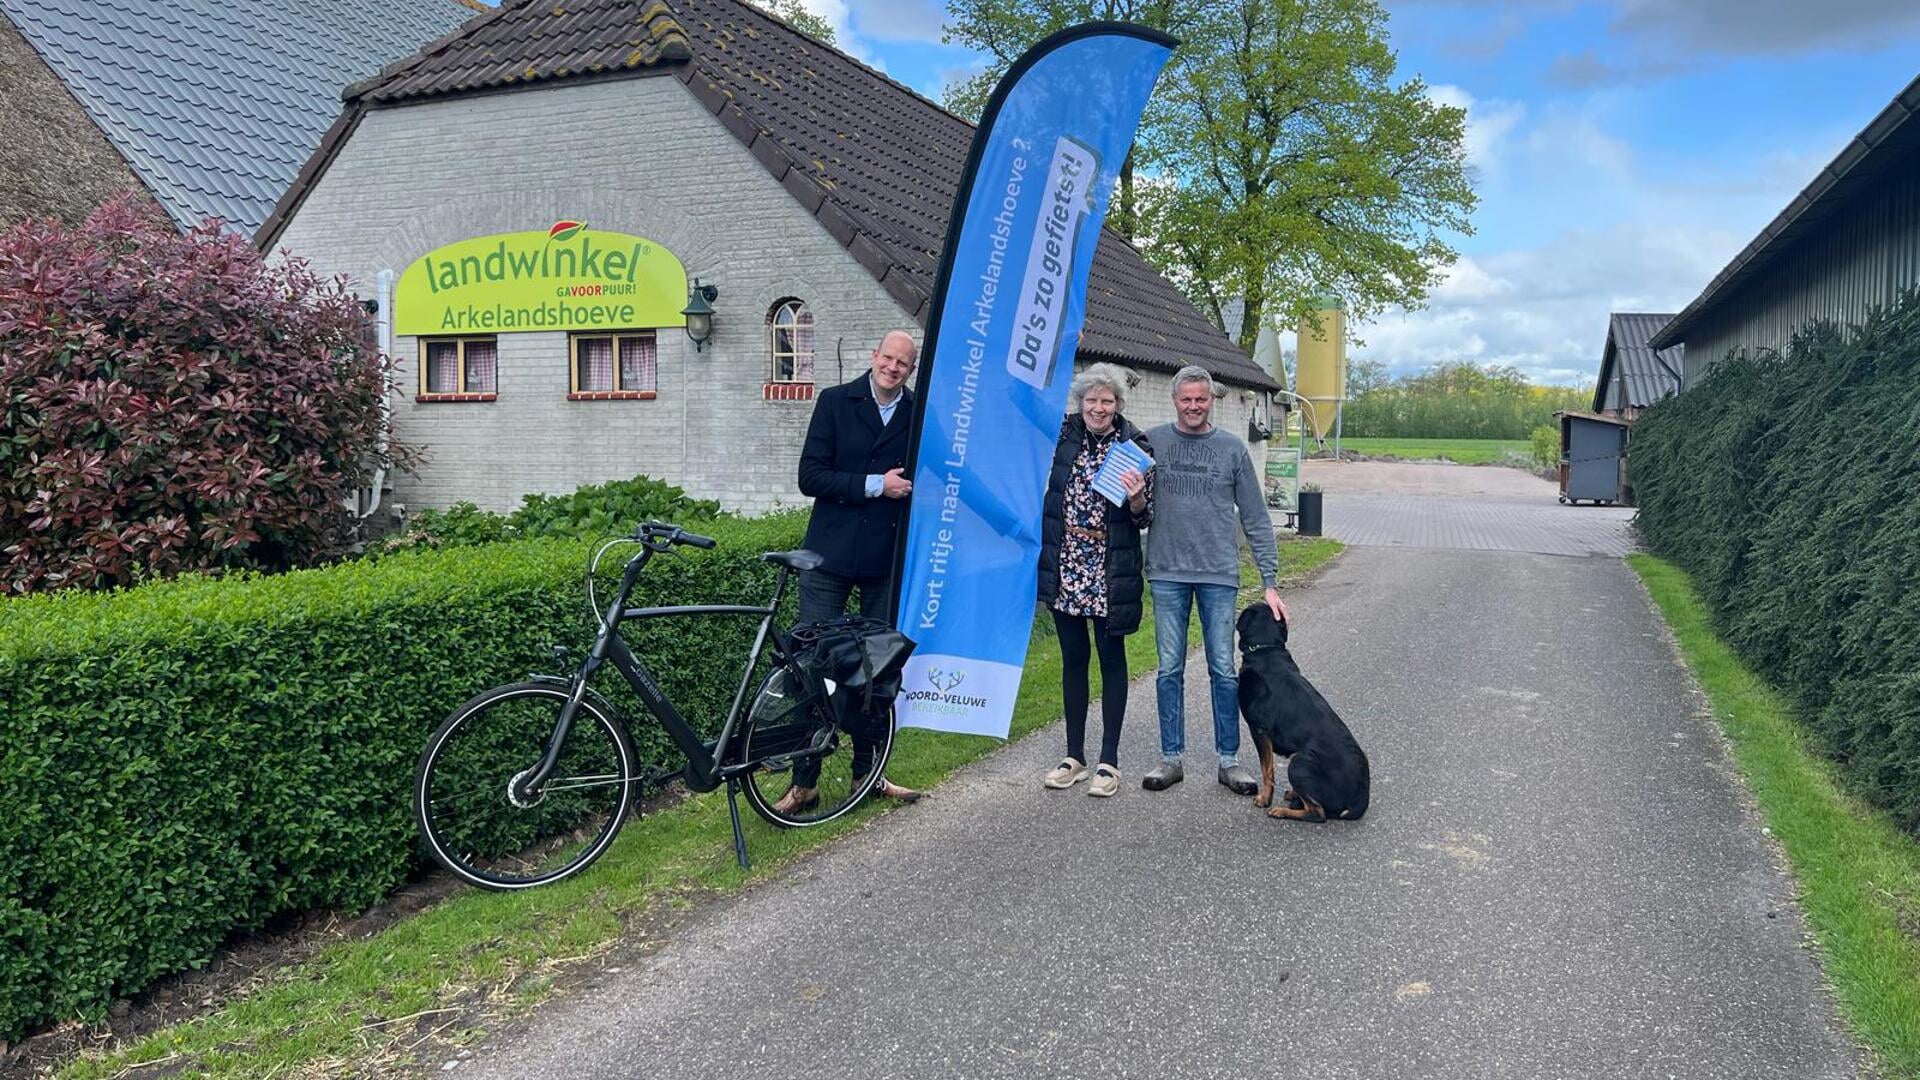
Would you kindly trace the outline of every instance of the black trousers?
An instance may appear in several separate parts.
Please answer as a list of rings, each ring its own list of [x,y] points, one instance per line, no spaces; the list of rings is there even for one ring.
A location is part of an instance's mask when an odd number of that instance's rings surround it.
[[[1128,682],[1124,637],[1108,635],[1105,617],[1069,615],[1053,609],[1052,613],[1062,656],[1063,688],[1068,756],[1086,763],[1085,736],[1090,699],[1090,660],[1097,649],[1102,680],[1102,733],[1099,763],[1117,767],[1117,751],[1126,705]],[[1093,641],[1090,649],[1088,637],[1090,628]]]
[[[859,612],[862,616],[890,621],[887,609],[891,596],[890,581],[886,576],[864,578],[846,577],[821,570],[810,570],[800,576],[798,599],[798,623],[804,624],[845,614],[850,596],[856,589],[859,593]]]
[[[845,577],[819,570],[803,572],[800,578],[798,624],[805,624],[845,614],[851,595],[857,590],[859,594],[859,612],[862,616],[890,621],[887,609],[891,594],[888,577],[857,578]],[[818,759],[795,764],[792,786],[810,789],[817,787],[822,764]],[[873,745],[855,738],[852,765],[853,777],[857,779],[871,772]]]

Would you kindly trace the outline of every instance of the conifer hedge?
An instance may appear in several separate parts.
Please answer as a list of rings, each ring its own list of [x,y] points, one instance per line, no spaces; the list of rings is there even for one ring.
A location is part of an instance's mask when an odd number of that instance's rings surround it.
[[[581,587],[588,545],[568,540],[534,540],[391,556],[273,577],[183,578],[113,593],[68,593],[0,601],[0,946],[0,1042],[49,1020],[96,1015],[113,999],[205,962],[222,939],[291,911],[370,906],[405,881],[420,865],[408,793],[416,757],[430,731],[458,702],[489,686],[556,669],[549,644],[569,644],[577,661],[593,634]],[[753,631],[750,619],[695,619],[636,623],[628,633],[665,690],[694,722],[716,724],[730,700]],[[799,546],[805,518],[702,524],[722,541],[717,550],[652,561],[636,595],[648,604],[764,600],[774,578],[759,552]],[[670,763],[676,754],[621,689],[613,698],[630,715],[643,758]]]
[[[1715,366],[1697,385],[1645,412],[1632,430],[1630,461],[1642,532],[1654,550],[1687,570],[1715,615],[1719,630],[1757,671],[1788,693],[1859,792],[1890,810],[1907,830],[1920,832],[1920,550],[1920,293],[1913,293],[1856,329],[1814,325],[1782,352],[1735,356]]]

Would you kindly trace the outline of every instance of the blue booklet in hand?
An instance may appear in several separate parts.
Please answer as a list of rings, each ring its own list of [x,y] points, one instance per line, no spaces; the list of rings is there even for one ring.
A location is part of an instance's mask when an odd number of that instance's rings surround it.
[[[1145,474],[1153,467],[1153,459],[1133,442],[1126,440],[1116,440],[1107,452],[1104,462],[1092,481],[1093,488],[1116,506],[1125,504],[1128,496],[1120,477],[1127,469],[1133,469]]]

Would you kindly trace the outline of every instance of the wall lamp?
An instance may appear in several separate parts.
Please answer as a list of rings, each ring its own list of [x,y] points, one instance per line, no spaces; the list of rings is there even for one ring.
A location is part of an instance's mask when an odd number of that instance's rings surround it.
[[[712,335],[714,310],[711,305],[718,295],[718,288],[711,284],[703,284],[695,277],[690,288],[687,306],[681,312],[685,318],[685,331],[699,353]]]

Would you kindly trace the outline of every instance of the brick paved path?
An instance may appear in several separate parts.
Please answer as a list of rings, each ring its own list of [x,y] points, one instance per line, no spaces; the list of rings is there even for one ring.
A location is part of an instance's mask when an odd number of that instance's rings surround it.
[[[1351,545],[1388,546],[1522,552],[1580,556],[1623,556],[1636,547],[1630,528],[1633,509],[1563,506],[1554,501],[1543,504],[1510,500],[1467,501],[1430,496],[1337,494],[1325,499],[1323,533]]]
[[[1522,552],[1559,555],[1620,557],[1636,547],[1630,524],[1634,511],[1629,508],[1560,505],[1555,484],[1514,469],[1421,463],[1347,462],[1314,461],[1306,463],[1304,478],[1325,487],[1323,533],[1351,545]]]

